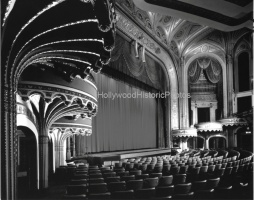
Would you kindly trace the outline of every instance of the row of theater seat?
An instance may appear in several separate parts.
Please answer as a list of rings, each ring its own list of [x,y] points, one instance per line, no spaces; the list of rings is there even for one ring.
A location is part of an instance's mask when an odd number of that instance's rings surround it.
[[[133,168],[129,169],[129,171],[121,165],[123,163],[116,163],[114,167],[105,167],[99,168],[98,166],[94,167],[82,166],[75,167],[75,172],[71,179],[70,184],[67,188],[67,193],[66,198],[74,198],[78,197],[87,198],[97,198],[101,199],[108,198],[122,198],[126,197],[127,199],[134,198],[167,198],[171,197],[178,198],[203,198],[204,196],[209,197],[230,197],[235,192],[227,192],[232,190],[235,191],[241,191],[241,197],[243,197],[245,192],[249,190],[251,184],[247,183],[243,183],[241,179],[230,179],[234,180],[234,184],[227,184],[229,180],[231,173],[215,174],[208,173],[208,168],[213,165],[208,166],[194,167],[186,171],[186,174],[177,173],[165,176],[160,172],[152,172],[145,174],[148,171],[144,171]],[[242,173],[253,172],[253,163],[248,167]],[[225,171],[225,168],[220,168],[220,171]],[[224,180],[221,185],[219,185],[220,180]],[[182,167],[184,166],[173,167],[171,169]],[[240,175],[241,177],[241,172],[233,176]]]

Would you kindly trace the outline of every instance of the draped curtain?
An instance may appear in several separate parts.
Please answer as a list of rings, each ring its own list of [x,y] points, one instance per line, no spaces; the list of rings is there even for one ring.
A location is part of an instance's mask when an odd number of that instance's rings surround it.
[[[117,70],[135,78],[146,84],[147,84],[159,90],[163,91],[166,86],[166,79],[162,67],[159,63],[149,56],[145,54],[145,62],[143,62],[143,47],[136,45],[132,42],[128,42],[120,36],[118,34],[116,37],[116,44],[114,49],[112,53],[110,67],[117,69]]]
[[[191,63],[189,69],[188,68],[189,82],[192,84],[196,84],[199,79],[202,71],[202,69],[204,73],[208,81],[209,81],[214,84],[219,82],[221,77],[222,71],[221,67],[219,63],[213,60],[206,58],[202,58],[196,60]]]
[[[114,98],[116,99],[108,98],[103,98],[99,95],[98,100],[99,109],[96,117],[93,118],[92,124],[93,128],[92,135],[85,138],[84,145],[87,144],[88,152],[98,152],[109,151],[124,150],[148,148],[156,148],[157,119],[156,114],[157,104],[155,98]],[[94,75],[99,94],[117,93],[118,94],[131,93],[141,94],[142,90],[130,86],[101,74]]]

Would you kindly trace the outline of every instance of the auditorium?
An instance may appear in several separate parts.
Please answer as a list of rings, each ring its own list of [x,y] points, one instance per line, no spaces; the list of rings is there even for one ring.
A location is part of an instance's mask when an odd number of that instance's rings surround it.
[[[158,200],[171,199],[242,199],[249,200],[253,199],[253,110],[254,103],[253,84],[253,0],[55,0],[2,0],[1,5],[1,110],[0,199],[8,200],[85,199],[154,199]]]

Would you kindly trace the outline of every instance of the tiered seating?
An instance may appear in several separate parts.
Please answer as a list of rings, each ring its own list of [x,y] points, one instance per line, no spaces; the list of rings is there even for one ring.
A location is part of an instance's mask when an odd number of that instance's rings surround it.
[[[152,198],[158,199],[173,198],[177,199],[186,198],[204,199],[213,198],[235,198],[236,196],[242,198],[252,198],[252,189],[253,183],[250,175],[253,174],[253,162],[250,162],[252,157],[238,159],[234,154],[229,154],[233,157],[226,157],[217,151],[205,151],[196,156],[185,155],[181,157],[178,155],[174,156],[168,155],[152,157],[147,157],[126,159],[114,164],[114,166],[91,166],[84,164],[71,165],[66,167],[61,167],[58,172],[66,175],[69,179],[65,197],[69,199],[75,198],[100,199],[133,199],[131,198],[142,199]]]

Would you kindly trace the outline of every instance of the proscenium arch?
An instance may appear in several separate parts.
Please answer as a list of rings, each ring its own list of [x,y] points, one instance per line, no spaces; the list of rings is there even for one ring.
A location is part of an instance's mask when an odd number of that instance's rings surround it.
[[[39,135],[37,130],[35,126],[25,115],[21,114],[17,114],[17,130],[18,128],[18,127],[22,127],[22,126],[27,128],[31,130],[31,132],[35,135],[36,141],[36,147],[37,153],[36,153],[37,158],[36,162],[37,166],[37,189],[39,189]]]
[[[147,55],[148,55],[159,63],[165,75],[167,86],[166,88],[170,91],[172,90],[172,84],[169,71],[167,66],[165,62],[159,57],[148,50],[147,51]],[[168,146],[171,147],[171,137],[170,130],[171,130],[173,126],[173,122],[171,121],[170,120],[172,115],[172,111],[171,107],[172,103],[171,100],[173,99],[169,97],[167,100],[168,111],[167,109],[166,114],[166,119],[168,119],[168,123],[166,120],[166,130],[165,130],[168,134],[168,141],[165,143],[168,143]],[[167,92],[169,91],[164,91]]]
[[[166,76],[165,76],[167,81],[168,87],[170,90],[170,102],[168,103],[170,110],[168,111],[170,120],[172,121],[169,121],[167,127],[170,127],[170,130],[168,130],[169,134],[172,129],[178,129],[179,127],[178,106],[178,99],[176,98],[172,98],[172,96],[177,96],[178,90],[178,84],[177,75],[174,63],[172,58],[170,54],[164,49],[159,45],[157,46],[160,46],[160,53],[156,53],[152,52],[149,48],[146,48],[146,54],[159,61]],[[128,32],[122,32],[121,29],[117,29],[117,33],[125,38],[129,39],[130,38],[134,40],[137,40],[137,38],[133,38],[133,36]],[[134,23],[133,26],[135,26]],[[143,44],[140,42],[139,42],[139,43]]]
[[[183,78],[184,86],[184,93],[188,93],[188,69],[190,65],[195,59],[206,56],[209,57],[211,57],[217,60],[220,64],[222,68],[223,76],[223,117],[226,117],[227,115],[227,89],[226,68],[226,64],[218,55],[211,53],[199,53],[199,54],[192,56],[187,62],[184,66],[184,80]],[[188,106],[188,102],[186,102],[186,99],[183,99],[184,102],[185,100],[184,106]],[[189,119],[189,112],[187,112],[187,116]],[[188,107],[186,107],[186,110],[188,110]]]

